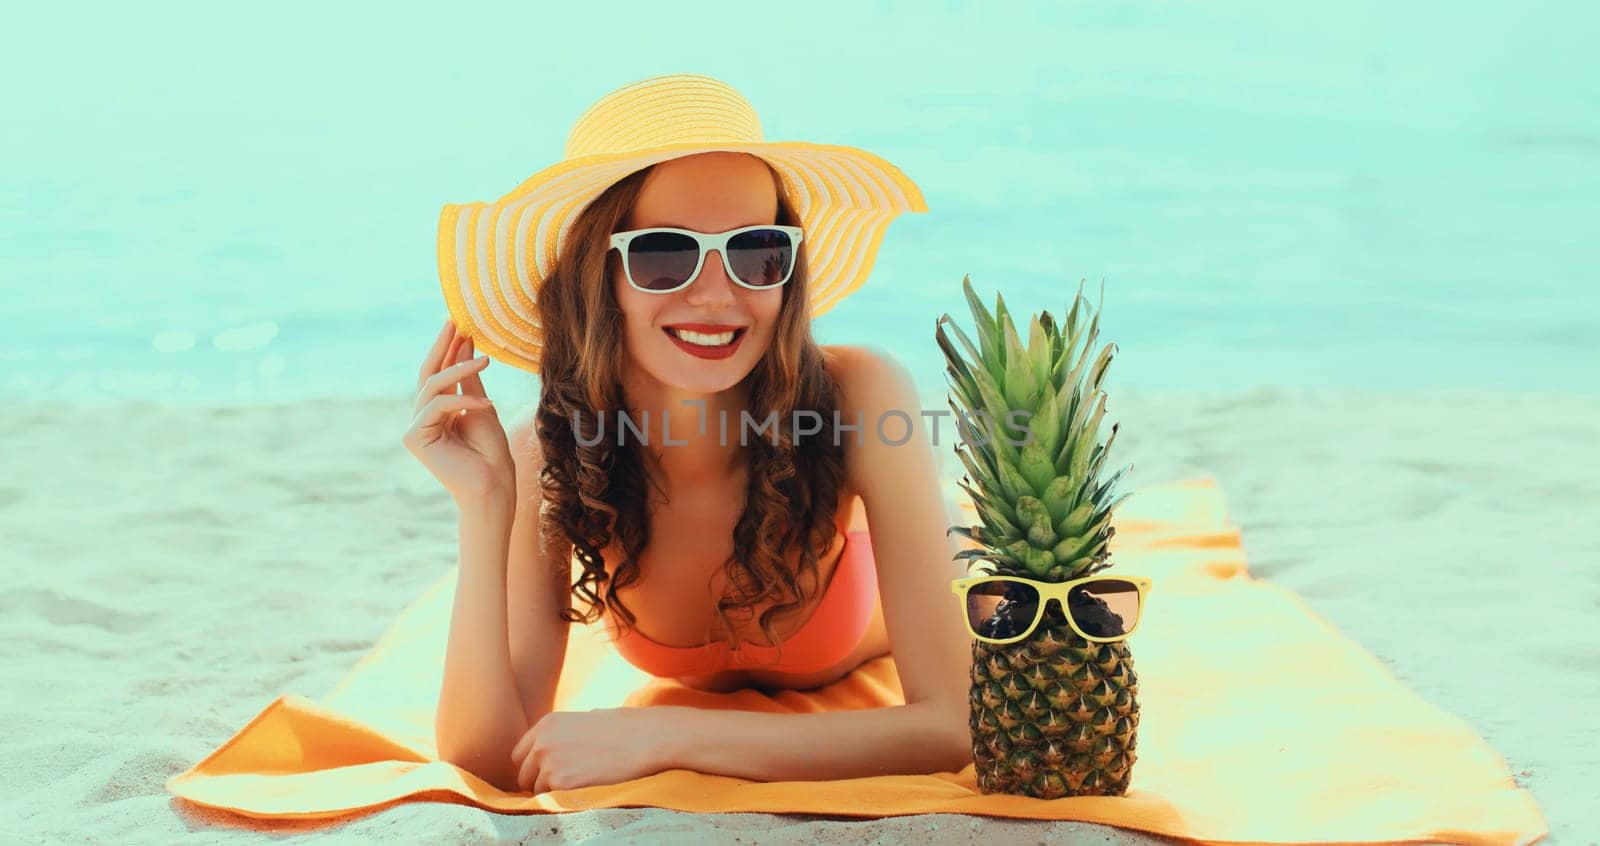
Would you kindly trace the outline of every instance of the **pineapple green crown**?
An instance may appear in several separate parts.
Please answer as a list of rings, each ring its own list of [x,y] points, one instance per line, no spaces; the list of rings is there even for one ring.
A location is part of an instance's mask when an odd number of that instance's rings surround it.
[[[1048,310],[1031,319],[1026,348],[999,293],[991,315],[964,275],[962,286],[976,325],[977,345],[945,314],[936,323],[936,338],[946,357],[951,407],[960,423],[981,420],[988,431],[964,432],[955,449],[968,474],[959,485],[972,499],[983,525],[950,528],[982,546],[957,553],[958,558],[984,561],[993,566],[979,570],[988,575],[1015,575],[1055,582],[1086,576],[1110,566],[1107,544],[1114,531],[1110,514],[1127,494],[1111,499],[1113,486],[1131,466],[1123,467],[1102,484],[1098,479],[1119,425],[1113,424],[1105,444],[1095,442],[1105,410],[1105,394],[1100,388],[1116,346],[1108,342],[1091,361],[1100,316],[1082,295],[1082,282],[1065,319],[1065,334]],[[1095,312],[1085,328],[1079,309]],[[1016,412],[1028,417],[1025,426],[1016,426]],[[961,349],[944,332],[947,322]]]

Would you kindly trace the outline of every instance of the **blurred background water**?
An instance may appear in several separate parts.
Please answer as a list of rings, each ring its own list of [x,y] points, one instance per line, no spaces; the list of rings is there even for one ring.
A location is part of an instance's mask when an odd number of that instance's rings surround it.
[[[1600,106],[1600,67],[1592,42],[1600,16],[1588,4],[1202,3],[903,3],[474,5],[408,13],[390,4],[31,5],[13,12],[0,64],[0,317],[0,392],[8,399],[252,404],[324,396],[407,394],[445,312],[436,274],[435,227],[441,203],[494,199],[561,155],[569,126],[589,103],[623,83],[662,72],[706,72],[739,88],[760,113],[767,137],[858,145],[888,158],[923,187],[931,213],[902,216],[890,227],[871,280],[817,325],[823,343],[876,343],[909,365],[925,389],[943,390],[934,320],[946,311],[968,326],[959,280],[968,273],[981,293],[1003,292],[1013,311],[1064,310],[1079,282],[1106,306],[1101,336],[1120,347],[1109,384],[1200,391],[1270,386],[1600,391]],[[492,364],[485,378],[492,397],[529,396],[532,374]]]

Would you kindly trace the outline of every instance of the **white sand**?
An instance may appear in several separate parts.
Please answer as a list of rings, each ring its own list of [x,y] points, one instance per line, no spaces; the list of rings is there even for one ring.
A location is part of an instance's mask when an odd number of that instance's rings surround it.
[[[22,406],[0,412],[0,562],[6,575],[0,601],[7,683],[0,737],[3,780],[0,842],[229,842],[262,837],[228,826],[226,815],[192,808],[167,794],[162,783],[214,749],[282,691],[323,697],[411,598],[454,562],[454,506],[398,441],[409,417],[410,399],[207,411],[144,406],[83,410]],[[1113,395],[1109,417],[1124,424],[1115,450],[1134,484],[1209,473],[1221,481],[1257,573],[1299,591],[1317,611],[1368,648],[1427,699],[1465,717],[1502,753],[1545,808],[1555,843],[1593,843],[1600,829],[1590,818],[1600,780],[1600,733],[1588,711],[1600,698],[1600,482],[1600,398],[1538,395],[1372,395],[1266,390],[1236,395]],[[843,821],[806,815],[690,815],[650,808],[511,817],[456,804],[406,803],[344,823],[282,826],[311,838],[388,836],[442,843],[601,837],[605,842],[895,842],[932,837],[941,842],[1173,842],[1093,825],[936,816]]]

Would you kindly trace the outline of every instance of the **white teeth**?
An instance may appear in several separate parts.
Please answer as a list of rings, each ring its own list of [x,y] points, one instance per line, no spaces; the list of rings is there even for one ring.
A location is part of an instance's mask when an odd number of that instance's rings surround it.
[[[711,335],[673,328],[667,330],[684,341],[703,346],[721,346],[730,343],[736,333],[729,331],[715,335]]]

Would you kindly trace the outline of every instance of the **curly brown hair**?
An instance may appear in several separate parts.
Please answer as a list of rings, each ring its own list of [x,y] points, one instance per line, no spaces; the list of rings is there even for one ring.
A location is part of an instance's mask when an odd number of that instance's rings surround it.
[[[575,420],[597,421],[622,409],[623,317],[609,280],[620,267],[620,256],[608,248],[608,238],[635,204],[652,165],[615,183],[580,213],[537,299],[541,339],[540,393],[534,426],[546,461],[539,480],[543,498],[540,541],[552,566],[569,573],[574,553],[584,570],[571,589],[590,606],[582,613],[564,607],[560,617],[570,623],[591,623],[603,613],[601,603],[631,631],[637,618],[616,596],[617,589],[635,583],[641,576],[637,559],[650,537],[647,476],[636,438],[623,445],[601,436],[593,445],[579,444],[572,426]],[[794,598],[765,611],[758,621],[767,641],[782,650],[772,619],[806,604],[799,585],[802,571],[817,581],[819,553],[831,548],[844,470],[844,451],[832,427],[838,388],[811,333],[808,266],[804,240],[797,248],[793,275],[785,285],[773,341],[747,378],[752,415],[758,422],[777,412],[777,425],[749,441],[746,501],[735,528],[733,554],[721,565],[731,589],[719,599],[715,613],[733,646],[732,614],[749,619],[752,607],[763,600]],[[793,431],[794,410],[813,410],[822,418],[822,432],[795,442]],[[774,171],[778,194],[778,224],[799,225],[799,218]],[[607,575],[602,550],[618,539],[624,555],[612,578]],[[785,551],[800,545],[799,571],[790,572]]]

